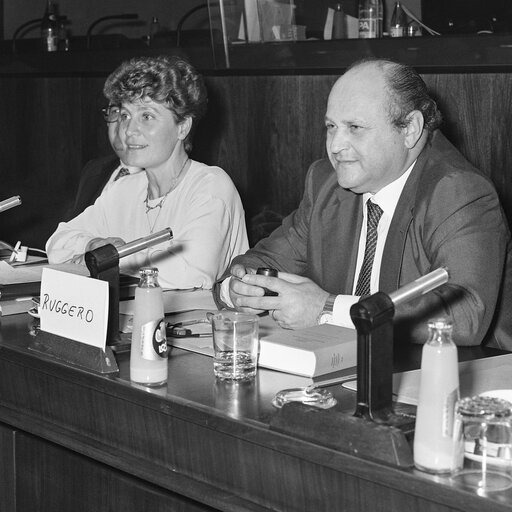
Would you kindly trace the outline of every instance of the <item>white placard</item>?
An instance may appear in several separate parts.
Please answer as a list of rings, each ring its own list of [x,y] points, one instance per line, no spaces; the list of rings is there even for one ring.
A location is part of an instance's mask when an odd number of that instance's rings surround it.
[[[44,267],[42,274],[39,313],[41,330],[90,345],[99,347],[105,350],[108,319],[108,282],[101,280],[59,271]]]

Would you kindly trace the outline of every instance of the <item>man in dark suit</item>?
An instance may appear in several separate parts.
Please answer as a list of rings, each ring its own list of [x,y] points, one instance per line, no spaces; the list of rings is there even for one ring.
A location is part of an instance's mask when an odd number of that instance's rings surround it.
[[[65,221],[69,221],[78,215],[89,206],[94,203],[108,183],[127,175],[138,171],[138,169],[132,168],[123,163],[123,156],[125,152],[125,147],[118,133],[119,124],[115,112],[119,108],[115,106],[110,106],[103,110],[108,130],[108,137],[115,154],[94,159],[86,163],[81,173],[74,202],[72,206],[65,215]],[[114,117],[117,121],[111,121]]]
[[[395,314],[395,330],[400,338],[421,343],[427,340],[427,321],[442,316],[452,319],[454,341],[461,345],[478,344],[490,338],[495,345],[512,347],[511,330],[496,315],[497,308],[512,308],[509,286],[512,274],[510,234],[493,185],[488,179],[471,166],[437,129],[441,120],[436,104],[428,95],[425,84],[413,69],[393,62],[373,59],[356,63],[334,85],[329,96],[325,120],[327,132],[326,143],[328,158],[314,163],[308,172],[304,196],[297,210],[287,217],[278,229],[245,254],[234,259],[230,269],[231,277],[216,286],[218,304],[254,312],[268,310],[282,327],[299,328],[325,321],[351,327],[350,306],[362,296],[379,290],[388,293],[439,267],[446,267],[450,275],[449,282],[433,291],[400,307]],[[280,270],[277,278],[254,274],[257,267],[272,267]],[[264,288],[277,292],[278,296],[264,296]]]

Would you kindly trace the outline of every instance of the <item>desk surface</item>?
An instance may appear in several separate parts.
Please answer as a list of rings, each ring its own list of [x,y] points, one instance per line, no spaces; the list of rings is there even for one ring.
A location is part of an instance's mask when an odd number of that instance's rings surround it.
[[[309,384],[309,379],[261,369],[255,382],[237,384],[220,382],[214,379],[211,358],[175,348],[170,358],[169,381],[166,387],[152,390],[128,382],[128,354],[119,355],[120,377],[103,377],[47,359],[28,350],[30,320],[27,314],[2,318],[0,342],[0,421],[189,498],[222,510],[384,510],[449,511],[508,510],[512,504],[512,490],[481,497],[453,485],[449,479],[427,475],[416,470],[401,470],[278,433],[269,428],[271,417],[276,411],[269,402],[277,390]],[[355,406],[355,395],[337,386],[332,389],[339,402],[337,409],[351,413]],[[415,365],[414,358],[409,357],[409,365]]]

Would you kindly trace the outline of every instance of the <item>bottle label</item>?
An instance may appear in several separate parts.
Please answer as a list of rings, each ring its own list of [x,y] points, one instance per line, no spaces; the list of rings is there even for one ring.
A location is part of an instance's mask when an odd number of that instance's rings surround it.
[[[395,27],[391,27],[390,30],[390,36],[393,37],[403,37],[407,34],[406,33],[405,27],[399,26]]]
[[[374,17],[372,18],[365,18],[359,18],[359,38],[375,38],[379,37],[378,28],[378,19]]]
[[[52,34],[48,34],[45,38],[44,42],[45,44],[45,50],[48,52],[52,52],[57,51],[58,41],[58,37]]]
[[[444,404],[443,408],[442,429],[442,435],[445,437],[453,437],[454,415],[455,407],[456,403],[459,398],[459,391],[456,387],[452,392],[447,395]]]
[[[167,358],[168,352],[168,346],[167,344],[165,322],[163,318],[146,323],[141,326],[141,334],[140,338],[141,342],[141,356],[143,359],[156,361]]]

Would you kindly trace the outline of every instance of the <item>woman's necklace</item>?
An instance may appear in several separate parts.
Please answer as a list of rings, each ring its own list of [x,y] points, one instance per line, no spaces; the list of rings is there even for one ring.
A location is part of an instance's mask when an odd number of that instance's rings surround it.
[[[180,170],[176,176],[172,179],[170,187],[167,193],[162,197],[158,203],[153,206],[149,205],[149,189],[144,202],[146,209],[146,214],[148,218],[148,222],[150,229],[150,233],[153,233],[155,227],[162,210],[162,207],[169,194],[175,189],[177,185],[181,175],[189,159],[187,156]],[[152,225],[149,219],[149,215],[152,210],[156,210],[158,207],[159,209],[158,213]]]
[[[168,191],[161,199],[156,205],[152,206],[149,205],[149,187],[148,189],[146,197],[144,201],[146,208],[146,214],[151,210],[158,208],[162,209],[162,206],[169,194],[174,190],[187,163],[189,159],[187,156],[179,172],[171,181],[170,187]]]

